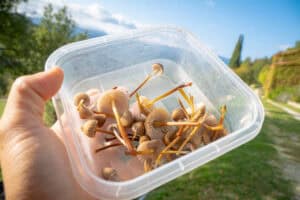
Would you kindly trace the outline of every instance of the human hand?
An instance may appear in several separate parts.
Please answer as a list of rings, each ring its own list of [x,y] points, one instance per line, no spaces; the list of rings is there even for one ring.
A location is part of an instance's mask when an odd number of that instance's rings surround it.
[[[45,200],[50,199],[92,199],[78,184],[73,176],[70,165],[64,145],[60,138],[54,130],[45,126],[42,118],[46,101],[50,99],[59,89],[63,80],[63,71],[57,67],[52,70],[18,78],[14,83],[10,92],[2,118],[0,121],[0,152],[1,166],[4,183],[6,199],[41,199]]]

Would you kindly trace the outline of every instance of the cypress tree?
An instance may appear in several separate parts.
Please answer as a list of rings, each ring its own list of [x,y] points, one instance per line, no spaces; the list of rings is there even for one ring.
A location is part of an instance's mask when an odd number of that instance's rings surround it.
[[[230,60],[229,65],[232,68],[237,68],[239,67],[241,63],[240,64],[241,60],[241,54],[243,43],[244,36],[241,34],[239,37],[234,50]]]

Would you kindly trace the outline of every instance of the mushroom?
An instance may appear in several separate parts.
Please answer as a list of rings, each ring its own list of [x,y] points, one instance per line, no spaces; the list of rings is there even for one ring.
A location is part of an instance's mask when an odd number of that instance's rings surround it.
[[[126,94],[123,92],[119,90],[116,90],[112,89],[103,93],[99,99],[97,101],[97,111],[101,113],[107,113],[111,115],[114,115],[113,108],[113,102],[115,102],[115,109],[116,107],[118,111],[121,116],[126,110],[127,112],[129,105],[129,100]]]
[[[174,109],[171,115],[171,118],[175,121],[177,121],[182,120],[186,118],[186,115],[183,109],[181,108],[177,108],[175,109]]]
[[[163,122],[170,121],[170,116],[166,109],[161,108],[157,108],[153,110],[147,117],[144,124],[145,126],[146,134],[152,139],[162,139],[163,137],[166,133],[174,130],[174,128],[170,126],[155,126],[154,124],[157,122]]]
[[[102,177],[106,180],[114,181],[118,181],[119,180],[118,175],[116,170],[110,167],[104,167],[102,170]]]
[[[152,72],[146,76],[146,77],[143,82],[139,84],[137,88],[130,93],[129,97],[131,97],[141,88],[152,78],[156,76],[158,76],[162,74],[163,74],[164,70],[164,69],[163,65],[159,63],[156,63],[152,65]]]
[[[77,106],[77,110],[81,119],[87,119],[93,116],[94,113],[82,102],[84,101],[80,101],[80,102]]]
[[[97,125],[99,128],[103,126],[103,125],[106,121],[106,116],[104,114],[100,114],[96,115],[94,114],[92,117],[92,119],[97,120]]]
[[[197,121],[198,125],[196,125],[188,135],[187,137],[180,146],[178,150],[178,153],[175,155],[179,155],[179,152],[183,151],[182,150],[188,142],[192,139],[194,135],[198,133],[198,131],[201,127],[201,126],[203,123],[206,117],[206,113],[205,112],[204,116],[200,117]]]
[[[144,163],[144,168],[145,172],[149,171],[149,168],[152,168],[152,164],[159,154],[163,149],[165,146],[161,140],[159,140],[153,139],[155,140],[150,140],[140,143],[137,149],[138,152],[145,152],[138,155],[137,156],[138,159]]]
[[[81,103],[79,102],[81,102],[86,106],[90,105],[90,100],[89,96],[85,93],[79,92],[81,93],[77,93],[74,98],[74,105],[77,106]]]
[[[115,89],[112,89],[106,92],[98,99],[97,104],[98,111],[107,113],[112,114],[113,114],[115,118],[117,123],[118,129],[122,138],[124,141],[124,146],[126,146],[129,152],[130,153],[134,155],[136,154],[136,152],[128,136],[124,127],[121,122],[120,116],[122,116],[125,111],[128,111],[128,107],[129,107],[128,103],[129,99],[125,93],[119,90]],[[116,137],[117,137],[116,133],[117,132],[113,131]]]
[[[132,124],[134,120],[132,115],[130,111],[128,110],[124,112],[120,119],[121,123],[124,127],[130,127]]]
[[[98,121],[93,119],[91,119],[87,120],[82,126],[81,129],[83,133],[89,137],[94,137],[96,134],[96,132],[100,132],[108,134],[113,135],[113,132],[105,130],[98,128]]]
[[[142,122],[136,122],[132,125],[131,129],[133,134],[133,138],[135,138],[137,136],[144,136],[145,134],[145,130],[144,123]]]

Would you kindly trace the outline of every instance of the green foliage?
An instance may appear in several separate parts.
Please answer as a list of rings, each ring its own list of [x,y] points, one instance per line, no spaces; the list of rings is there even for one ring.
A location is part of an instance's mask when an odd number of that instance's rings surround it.
[[[44,15],[39,26],[35,27],[33,33],[34,41],[35,45],[31,54],[31,59],[29,59],[28,67],[30,67],[29,73],[32,73],[43,70],[44,64],[47,58],[54,50],[63,45],[72,42],[84,39],[88,36],[85,34],[79,34],[75,35],[73,34],[75,26],[74,22],[68,15],[66,6],[62,8],[55,13],[51,4],[50,4],[45,7],[44,11]]]
[[[57,119],[57,118],[54,107],[52,103],[52,101],[48,101],[46,104],[44,116],[43,119],[44,117],[44,121],[47,126],[52,126],[55,122]]]
[[[296,41],[295,46],[295,48],[300,48],[300,41]]]
[[[87,38],[87,34],[74,34],[75,23],[68,14],[67,8],[64,7],[55,12],[50,4],[44,8],[44,15],[39,25],[34,25],[31,20],[22,15],[11,12],[0,12],[0,95],[3,96],[8,90],[10,83],[17,77],[21,75],[34,73],[40,71],[42,71],[47,58],[53,51],[64,44]],[[16,0],[12,2],[12,6],[21,1]]]
[[[240,35],[237,42],[234,50],[230,60],[229,65],[232,68],[236,68],[240,66],[241,55],[243,43],[244,36],[242,35]]]
[[[262,83],[259,80],[259,74],[263,67],[267,67],[271,62],[269,58],[265,57],[267,58],[256,59],[253,61],[252,62],[250,58],[246,58],[242,63],[241,66],[233,70],[244,80],[244,81],[250,85],[251,84],[258,84]]]
[[[263,85],[265,82],[267,78],[268,73],[270,69],[270,66],[268,65],[264,66],[260,71],[258,76],[258,80],[261,85]]]
[[[12,8],[13,8],[18,4],[21,2],[25,2],[28,0],[1,0],[0,3],[0,12],[6,12],[12,10]]]

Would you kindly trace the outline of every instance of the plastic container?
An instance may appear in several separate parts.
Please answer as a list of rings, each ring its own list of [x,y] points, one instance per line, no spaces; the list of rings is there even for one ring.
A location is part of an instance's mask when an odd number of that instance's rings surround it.
[[[125,35],[106,36],[82,41],[66,45],[55,51],[48,59],[45,66],[46,71],[55,66],[59,66],[65,71],[65,79],[59,92],[53,99],[56,111],[63,133],[64,140],[71,163],[73,172],[77,180],[84,189],[97,198],[106,199],[132,199],[150,191],[192,170],[254,138],[260,131],[264,118],[264,113],[262,105],[259,99],[243,81],[237,76],[214,54],[204,46],[191,33],[179,28],[163,27],[139,31],[135,31]],[[193,81],[193,86],[187,90],[195,96],[195,100],[204,102],[210,111],[219,116],[218,108],[226,103],[228,110],[225,122],[230,134],[216,141],[211,143],[139,177],[123,182],[109,182],[98,177],[98,173],[93,165],[93,159],[86,147],[81,141],[88,138],[80,133],[79,118],[73,105],[73,97],[75,93],[93,88],[107,89],[117,85],[124,85],[131,89],[139,83],[151,69],[151,63],[160,62],[165,66],[165,75],[145,87],[141,92],[150,98],[182,82]],[[176,97],[170,97],[163,101],[161,106],[171,109],[175,107]]]

